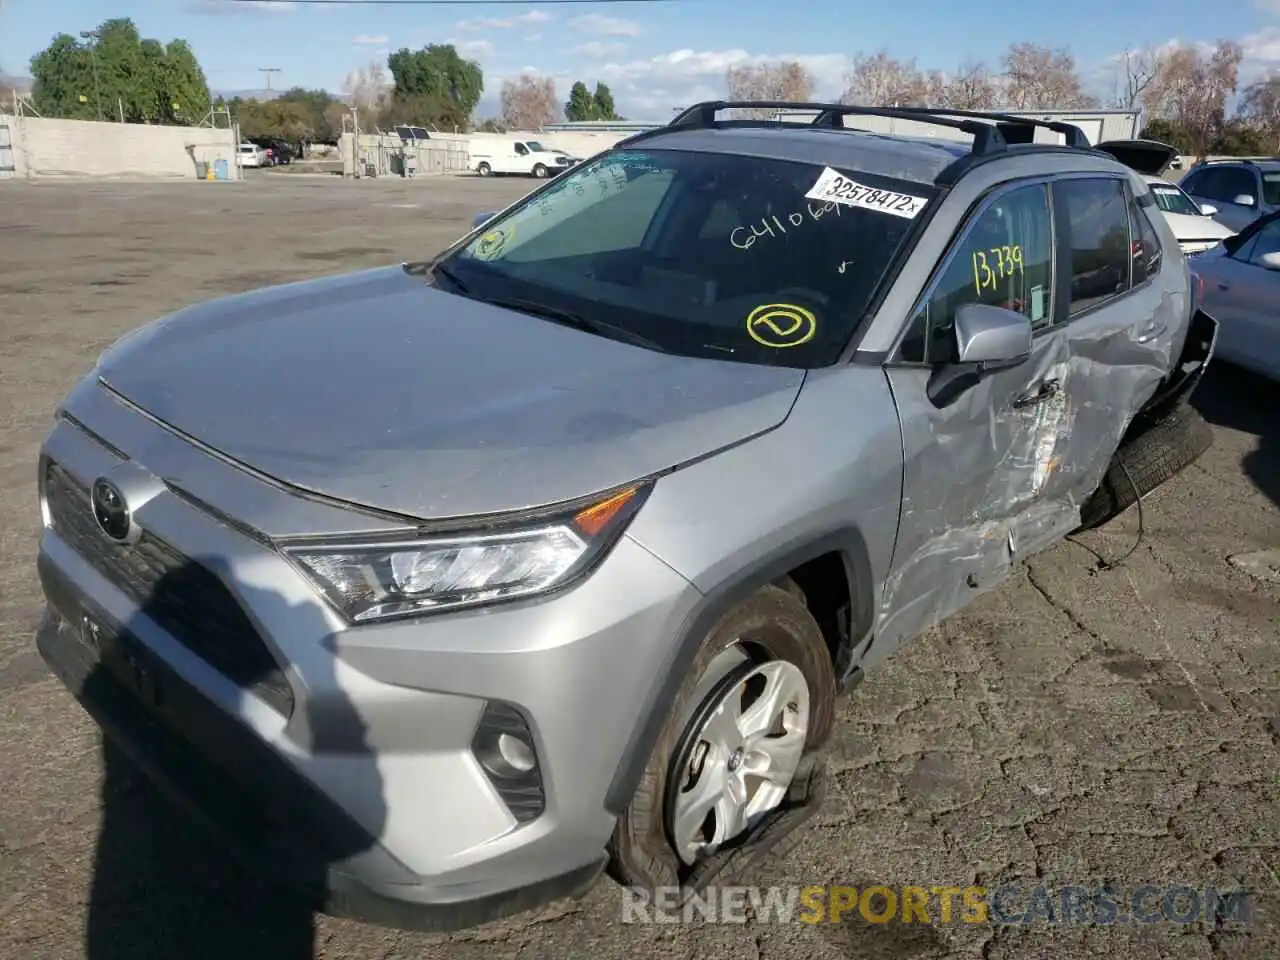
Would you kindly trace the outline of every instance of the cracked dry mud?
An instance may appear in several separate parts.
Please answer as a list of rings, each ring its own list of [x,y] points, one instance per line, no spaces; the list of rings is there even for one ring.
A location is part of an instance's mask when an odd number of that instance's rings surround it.
[[[1275,448],[1280,410],[1258,385],[1239,395],[1239,373],[1211,375],[1196,402],[1212,407],[1217,442],[1203,459],[1143,506],[1143,543],[1117,568],[1099,569],[1098,557],[1120,557],[1134,544],[1138,512],[1033,558],[1025,571],[901,652],[843,702],[832,748],[832,797],[808,834],[763,883],[912,886],[1111,884],[1123,894],[1145,884],[1249,889],[1253,895],[1253,926],[1161,923],[1112,925],[868,924],[856,915],[838,924],[735,924],[623,925],[619,891],[603,880],[584,900],[453,936],[424,936],[320,919],[314,927],[287,902],[253,885],[135,777],[113,787],[107,799],[127,834],[94,914],[111,933],[86,948],[86,918],[103,797],[98,733],[34,656],[31,633],[36,616],[34,457],[54,404],[110,340],[158,314],[216,293],[431,253],[459,234],[476,211],[501,206],[529,187],[517,181],[452,180],[355,183],[262,177],[242,185],[5,185],[0,191],[0,484],[0,713],[4,742],[0,762],[0,957],[227,957],[478,958],[743,958],[1122,958],[1280,957],[1280,677],[1277,670],[1280,587],[1230,565],[1227,556],[1280,546],[1280,512],[1275,501]]]

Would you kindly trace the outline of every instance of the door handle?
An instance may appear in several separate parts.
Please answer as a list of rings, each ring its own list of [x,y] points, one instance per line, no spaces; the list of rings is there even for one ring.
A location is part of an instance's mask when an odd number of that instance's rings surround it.
[[[1042,382],[1036,390],[1020,397],[1013,402],[1014,409],[1021,409],[1044,401],[1056,395],[1060,387],[1060,381],[1056,379],[1049,379]]]
[[[1224,282],[1218,282],[1217,286],[1219,290],[1223,291],[1227,291],[1230,289],[1230,285]]]

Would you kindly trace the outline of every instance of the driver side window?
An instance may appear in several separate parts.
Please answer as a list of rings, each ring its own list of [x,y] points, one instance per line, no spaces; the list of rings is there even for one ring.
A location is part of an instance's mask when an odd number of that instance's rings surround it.
[[[1253,238],[1234,254],[1234,258],[1242,262],[1257,266],[1263,266],[1262,259],[1264,255],[1280,253],[1280,221],[1275,221],[1260,230]]]
[[[954,316],[959,307],[975,302],[1015,310],[1028,318],[1036,331],[1052,323],[1053,241],[1049,203],[1045,185],[1039,184],[1008,191],[986,206],[952,248],[950,260],[926,302],[918,309],[899,353],[903,362],[945,363],[955,359]]]
[[[527,156],[529,152],[528,148],[522,143],[517,143],[515,146],[515,151],[518,156]]]

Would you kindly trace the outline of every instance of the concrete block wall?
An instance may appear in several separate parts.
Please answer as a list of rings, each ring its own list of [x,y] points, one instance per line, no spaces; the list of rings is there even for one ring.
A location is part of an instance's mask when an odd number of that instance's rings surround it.
[[[233,130],[204,127],[159,126],[40,118],[24,116],[1,119],[9,127],[16,177],[33,179],[51,177],[141,177],[166,179],[195,178],[197,161],[212,165],[217,159],[226,160],[232,177],[236,176],[236,143]]]

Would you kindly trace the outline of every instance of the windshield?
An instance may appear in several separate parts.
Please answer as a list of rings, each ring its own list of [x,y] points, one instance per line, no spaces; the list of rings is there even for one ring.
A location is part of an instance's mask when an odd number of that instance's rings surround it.
[[[624,330],[671,352],[785,366],[824,366],[836,361],[920,211],[937,192],[932,187],[861,173],[846,174],[809,163],[700,152],[615,150],[573,169],[499,219],[442,263],[467,295],[480,299],[520,299]]]
[[[525,141],[527,148],[534,152],[547,152],[547,150],[540,142],[534,141]]]
[[[1271,205],[1280,205],[1280,171],[1272,172],[1268,171],[1263,173],[1263,183],[1264,203]]]
[[[1171,185],[1152,185],[1152,192],[1157,205],[1165,213],[1199,216],[1203,215],[1198,206],[1180,189]]]

